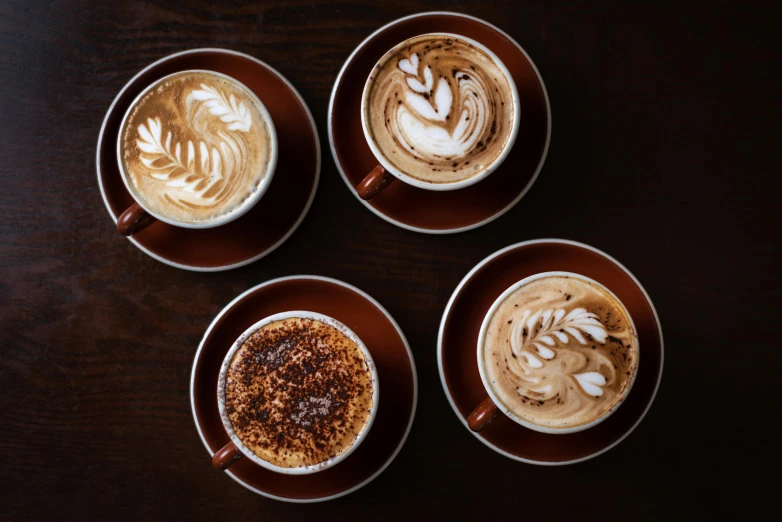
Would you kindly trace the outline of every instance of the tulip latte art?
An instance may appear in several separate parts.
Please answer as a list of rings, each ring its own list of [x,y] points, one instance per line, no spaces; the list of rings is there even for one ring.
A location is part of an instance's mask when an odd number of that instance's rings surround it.
[[[481,355],[485,374],[492,390],[506,410],[531,423],[550,428],[570,428],[590,423],[613,409],[624,399],[634,379],[638,363],[638,343],[636,333],[625,309],[613,296],[588,281],[568,276],[549,276],[529,282],[508,295],[490,319]]]
[[[243,86],[224,77],[206,72],[184,72],[170,77],[144,95],[129,112],[121,132],[120,155],[126,170],[128,184],[135,197],[148,209],[170,220],[188,223],[208,223],[242,208],[260,188],[270,169],[273,158],[270,125],[265,113]]]
[[[406,42],[403,48],[396,48],[382,58],[371,74],[365,92],[363,119],[367,134],[387,162],[403,173],[421,181],[436,183],[450,183],[467,179],[485,171],[494,164],[507,145],[514,125],[513,87],[495,58],[466,40],[448,35],[429,34],[416,37]]]

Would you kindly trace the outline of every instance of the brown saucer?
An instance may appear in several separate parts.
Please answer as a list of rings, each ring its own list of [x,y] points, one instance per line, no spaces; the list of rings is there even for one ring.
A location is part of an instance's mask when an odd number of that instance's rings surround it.
[[[483,181],[469,187],[452,191],[430,191],[413,187],[402,182],[394,183],[369,202],[359,199],[370,210],[387,221],[410,230],[432,234],[452,233],[473,229],[497,218],[512,208],[531,187],[542,167],[548,150],[551,131],[551,112],[545,85],[530,57],[509,35],[489,23],[463,14],[446,12],[431,12],[414,15],[397,20],[379,29],[360,44],[347,60],[336,80],[329,105],[328,130],[331,151],[339,171],[352,193],[358,198],[355,188],[378,163],[366,142],[361,126],[360,103],[363,87],[371,69],[382,55],[396,44],[410,37],[429,32],[450,32],[473,38],[491,49],[504,63],[514,78],[521,102],[519,133],[512,150],[501,166]]]
[[[487,395],[477,368],[477,340],[482,320],[495,299],[512,284],[532,274],[549,271],[570,271],[595,279],[616,294],[629,311],[638,331],[641,353],[637,378],[627,399],[613,415],[598,425],[583,431],[567,435],[545,434],[528,429],[501,415],[481,433],[470,432],[490,448],[512,459],[539,465],[560,465],[581,462],[601,454],[615,446],[631,433],[643,418],[653,402],[661,379],[663,364],[663,338],[658,316],[648,295],[635,277],[615,259],[592,247],[576,242],[554,239],[543,239],[519,243],[498,251],[482,261],[466,275],[454,292],[445,309],[438,338],[438,363],[444,391],[457,416],[467,429],[467,418],[473,410]]]
[[[359,489],[377,477],[391,462],[404,444],[413,422],[417,399],[417,377],[413,356],[403,333],[394,320],[378,302],[357,288],[337,280],[314,276],[295,276],[272,280],[257,286],[240,295],[223,309],[208,328],[195,356],[191,378],[191,405],[196,426],[210,456],[230,441],[222,425],[216,398],[218,374],[225,355],[238,336],[257,321],[275,313],[292,310],[305,310],[322,313],[341,321],[356,333],[367,346],[377,367],[382,398],[372,427],[364,442],[344,461],[324,471],[308,475],[284,475],[263,468],[244,458],[237,462],[225,473],[245,487],[263,496],[290,502],[316,502],[340,497]],[[211,469],[208,458],[204,455],[204,468]]]
[[[307,105],[293,86],[275,70],[263,62],[245,54],[223,49],[197,49],[167,56],[142,70],[122,89],[107,112],[98,140],[96,161],[99,186],[108,211],[114,221],[134,202],[120,177],[116,156],[116,143],[121,121],[129,105],[142,90],[156,80],[178,71],[192,69],[206,69],[226,74],[238,80],[253,90],[264,103],[272,117],[278,137],[279,147],[278,163],[272,182],[261,200],[245,215],[230,223],[211,229],[187,229],[157,222],[128,239],[140,249],[161,262],[180,268],[198,271],[215,271],[232,269],[260,259],[282,244],[296,229],[308,211],[317,188],[320,172],[320,145],[316,126]]]

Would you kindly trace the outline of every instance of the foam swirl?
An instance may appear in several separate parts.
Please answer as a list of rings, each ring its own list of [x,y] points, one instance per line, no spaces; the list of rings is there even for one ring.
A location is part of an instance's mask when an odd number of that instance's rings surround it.
[[[208,222],[241,207],[268,174],[271,152],[268,122],[256,104],[240,86],[218,76],[201,72],[183,74],[171,78],[145,95],[131,112],[123,129],[122,154],[134,192],[152,211],[177,221],[194,222]]]
[[[502,152],[507,143],[514,121],[513,104],[510,84],[494,60],[481,49],[464,40],[443,35],[424,35],[408,41],[403,50],[392,51],[381,60],[369,80],[372,84],[367,96],[369,134],[386,159],[401,171],[415,178],[436,183],[452,182],[471,177],[485,170]]]
[[[496,394],[509,409],[522,418],[539,425],[557,428],[571,427],[589,423],[615,406],[622,398],[632,379],[637,363],[637,339],[624,309],[612,296],[588,282],[570,277],[554,276],[534,281],[518,289],[507,298],[491,318],[483,351],[484,367]]]

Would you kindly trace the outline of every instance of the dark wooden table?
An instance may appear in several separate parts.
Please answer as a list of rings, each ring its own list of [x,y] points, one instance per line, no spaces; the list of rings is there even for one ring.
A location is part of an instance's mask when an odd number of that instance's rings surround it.
[[[743,487],[761,485],[753,472],[780,454],[778,436],[767,426],[780,411],[780,232],[779,195],[769,185],[779,175],[780,55],[776,18],[756,4],[706,6],[696,2],[429,2],[295,2],[127,2],[35,2],[13,0],[2,2],[0,157],[1,171],[0,271],[0,518],[10,520],[522,520],[526,519],[671,520],[734,512],[743,516],[771,498],[743,493]],[[371,293],[396,317],[413,347],[420,379],[418,413],[408,442],[392,465],[374,482],[350,496],[318,505],[292,505],[261,498],[212,469],[191,417],[188,390],[193,353],[213,316],[238,293],[269,278],[311,272],[344,280]],[[666,342],[666,367],[657,400],[640,427],[615,449],[592,461],[568,467],[542,468],[511,461],[485,448],[463,429],[446,401],[437,373],[436,336],[441,313],[455,285],[476,262],[507,244],[538,237],[561,237],[585,242],[611,253],[635,273],[651,295],[661,316]],[[120,88],[142,67],[170,53],[203,45],[237,49],[265,60],[296,84],[316,118],[323,148],[322,182],[310,213],[294,236],[267,259],[230,272],[207,274],[177,270],[149,258],[116,233],[95,184],[95,145],[104,113]],[[553,109],[553,137],[548,160],[532,191],[508,215],[476,231],[441,237],[406,232],[373,216],[353,198],[340,178],[327,147],[326,111],[333,80],[352,49],[376,28],[402,15],[442,7],[482,17],[509,32],[531,54],[546,81]]]

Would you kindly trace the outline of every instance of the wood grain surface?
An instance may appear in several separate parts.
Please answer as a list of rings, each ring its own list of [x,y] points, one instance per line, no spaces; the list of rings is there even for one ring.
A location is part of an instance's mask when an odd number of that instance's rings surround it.
[[[735,513],[744,519],[769,500],[755,471],[779,455],[778,435],[769,427],[779,412],[780,196],[771,187],[779,174],[780,50],[775,16],[760,3],[654,2],[368,2],[118,2],[5,0],[0,6],[0,179],[0,456],[0,518],[6,520],[567,520],[690,520]],[[270,278],[302,273],[330,276],[358,286],[382,302],[408,335],[418,366],[420,389],[417,417],[406,445],[391,466],[374,482],[348,497],[316,505],[288,505],[255,495],[213,470],[193,424],[188,393],[191,363],[200,338],[215,314],[241,291]],[[660,312],[666,343],[666,365],[657,401],[639,428],[615,449],[592,461],[564,468],[534,467],[509,460],[480,445],[459,423],[441,390],[436,361],[436,336],[442,310],[455,286],[474,264],[504,245],[537,237],[560,237],[592,244],[622,261],[646,287]],[[115,94],[141,68],[170,53],[207,45],[246,52],[273,65],[299,89],[315,116],[324,153],[321,183],[311,211],[292,238],[266,259],[230,272],[209,274],[180,271],[149,258],[118,234],[102,203],[95,176],[95,147],[102,119]],[[553,111],[553,135],[549,157],[536,184],[516,208],[488,226],[455,236],[429,236],[401,230],[372,215],[347,191],[329,154],[325,116],[333,80],[353,48],[376,28],[403,15],[439,8],[469,13],[502,27],[530,53],[547,84]]]

